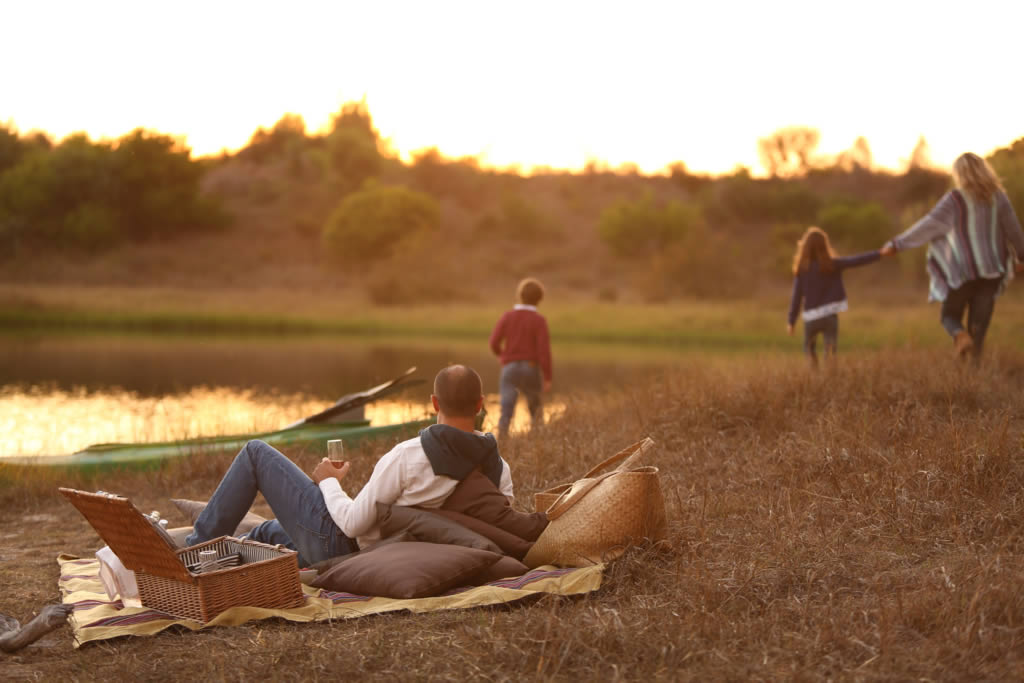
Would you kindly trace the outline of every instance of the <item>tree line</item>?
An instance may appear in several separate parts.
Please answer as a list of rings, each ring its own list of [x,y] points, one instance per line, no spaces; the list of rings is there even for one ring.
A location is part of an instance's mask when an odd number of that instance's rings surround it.
[[[21,135],[11,126],[0,126],[0,245],[9,256],[24,248],[56,248],[89,253],[126,242],[171,239],[226,227],[238,202],[282,204],[295,234],[319,239],[324,255],[363,268],[452,229],[449,223],[460,222],[471,235],[508,244],[556,245],[573,231],[592,231],[611,257],[634,265],[653,279],[652,292],[701,294],[711,272],[753,287],[749,264],[753,257],[772,272],[783,274],[796,238],[810,223],[823,227],[842,250],[874,249],[897,230],[922,215],[949,187],[949,174],[930,163],[926,141],[918,140],[903,172],[875,168],[868,141],[858,137],[848,150],[829,158],[817,153],[818,131],[794,126],[777,131],[756,142],[766,177],[755,177],[744,167],[719,177],[690,173],[681,161],[670,165],[663,174],[643,176],[633,167],[613,169],[592,162],[580,173],[539,169],[527,180],[512,169],[485,169],[473,158],[447,159],[435,149],[420,150],[403,162],[376,130],[365,101],[343,104],[325,131],[310,133],[299,115],[286,114],[270,129],[257,129],[244,149],[220,157],[196,160],[179,139],[140,129],[113,141],[94,141],[79,133],[56,143],[38,133]],[[1024,210],[1024,137],[989,156],[1016,207]],[[239,183],[203,186],[204,175],[231,166]],[[759,253],[752,257],[744,242],[758,245]]]

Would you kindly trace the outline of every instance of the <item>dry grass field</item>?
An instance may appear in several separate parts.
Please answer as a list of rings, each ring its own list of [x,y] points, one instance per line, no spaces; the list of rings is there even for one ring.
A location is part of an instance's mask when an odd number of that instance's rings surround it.
[[[683,360],[676,371],[608,394],[570,397],[567,413],[544,430],[512,439],[502,450],[514,468],[519,504],[529,510],[534,492],[572,478],[624,446],[650,434],[661,446],[649,462],[660,467],[670,521],[669,550],[636,549],[609,566],[601,591],[578,598],[548,598],[502,607],[417,615],[395,615],[309,625],[269,621],[199,632],[167,632],[156,637],[107,641],[73,650],[67,628],[14,655],[0,656],[0,679],[254,680],[387,679],[418,680],[1007,680],[1024,678],[1024,401],[1024,354],[1002,351],[976,369],[957,366],[944,351],[897,352],[844,355],[832,370],[811,374],[798,359]],[[101,544],[86,522],[54,492],[58,483],[129,494],[140,508],[171,512],[167,498],[208,496],[228,461],[228,456],[173,464],[159,471],[66,481],[0,468],[0,581],[0,611],[23,619],[57,596],[57,553],[92,554]],[[364,481],[384,443],[353,449],[355,481]],[[313,455],[289,453],[308,469]]]

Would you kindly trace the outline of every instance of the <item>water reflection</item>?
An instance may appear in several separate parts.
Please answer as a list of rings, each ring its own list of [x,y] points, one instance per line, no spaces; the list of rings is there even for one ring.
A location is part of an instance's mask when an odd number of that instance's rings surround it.
[[[69,454],[92,444],[110,442],[158,442],[206,436],[232,435],[275,430],[326,407],[324,401],[309,394],[199,387],[180,394],[153,397],[122,390],[88,391],[81,389],[71,391],[38,387],[23,389],[7,387],[0,390],[0,456],[32,456]],[[365,407],[365,417],[373,425],[391,424],[421,419],[433,415],[429,400],[405,399],[383,399]],[[488,395],[485,407],[489,411],[483,428],[493,431],[499,412],[497,395]],[[512,426],[513,431],[528,428],[529,421],[524,404],[518,411]],[[545,409],[549,419],[564,410],[564,404],[555,401]]]
[[[485,429],[494,430],[500,412],[497,398],[498,364],[481,344],[439,342],[419,344],[340,338],[295,339],[214,337],[80,336],[0,337],[0,456],[66,455],[98,442],[149,442],[276,430],[329,406],[337,397],[381,383],[416,365],[421,383],[365,410],[373,425],[410,421],[431,415],[429,382],[438,369],[454,361],[469,364],[481,373],[487,394]],[[617,353],[597,359],[556,347],[556,390],[545,407],[548,420],[564,409],[564,392],[593,390],[639,371],[646,359]],[[520,405],[512,430],[524,429],[530,422],[524,405]]]
[[[306,394],[332,401],[343,394],[364,389],[399,375],[411,365],[419,368],[418,378],[430,381],[439,368],[452,363],[469,364],[480,373],[487,391],[497,391],[499,365],[486,346],[486,340],[466,342],[433,341],[420,343],[337,337],[301,338],[250,337],[69,336],[7,337],[0,335],[0,386],[52,386],[65,391],[121,388],[147,397],[186,392],[197,387],[223,387]],[[592,351],[555,345],[555,390],[595,388],[623,380],[643,368],[660,368],[679,355],[656,357],[651,349],[602,348],[596,357]]]

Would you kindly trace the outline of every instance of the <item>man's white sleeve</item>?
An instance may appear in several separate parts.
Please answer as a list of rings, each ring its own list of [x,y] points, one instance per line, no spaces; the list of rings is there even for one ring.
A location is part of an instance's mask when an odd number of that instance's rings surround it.
[[[510,501],[514,500],[514,491],[510,468],[507,462],[502,457],[502,472],[500,480],[500,490]]]
[[[324,479],[319,485],[328,511],[335,523],[347,537],[356,538],[366,534],[377,525],[377,503],[393,504],[399,497],[404,488],[402,472],[402,463],[395,448],[378,461],[369,480],[354,500],[343,490],[339,481],[333,478]]]

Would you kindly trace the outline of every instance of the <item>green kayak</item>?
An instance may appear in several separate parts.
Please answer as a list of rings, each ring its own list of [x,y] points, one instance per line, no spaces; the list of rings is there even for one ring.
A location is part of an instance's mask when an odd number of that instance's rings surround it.
[[[167,459],[183,456],[239,451],[249,440],[257,439],[265,441],[276,447],[299,447],[326,454],[326,442],[330,439],[344,439],[347,444],[378,438],[392,439],[411,438],[421,429],[433,423],[433,418],[390,425],[370,426],[368,422],[311,424],[271,432],[193,439],[170,442],[124,444],[96,444],[71,455],[28,457],[12,457],[0,459],[0,465],[34,466],[83,470],[100,470],[120,468],[132,468],[145,469],[155,467]]]
[[[408,379],[417,370],[414,366],[395,379],[367,390],[344,396],[327,409],[279,430],[238,435],[194,438],[176,441],[147,443],[109,443],[92,445],[74,454],[53,456],[21,456],[0,458],[0,468],[8,465],[70,469],[82,471],[122,468],[131,469],[155,468],[168,459],[189,455],[237,452],[250,440],[258,439],[280,448],[301,447],[309,451],[326,454],[326,442],[331,439],[343,439],[348,444],[379,438],[395,441],[414,436],[418,431],[434,422],[432,418],[387,425],[372,426],[366,419],[344,419],[355,411],[362,418],[361,406],[422,381]]]

